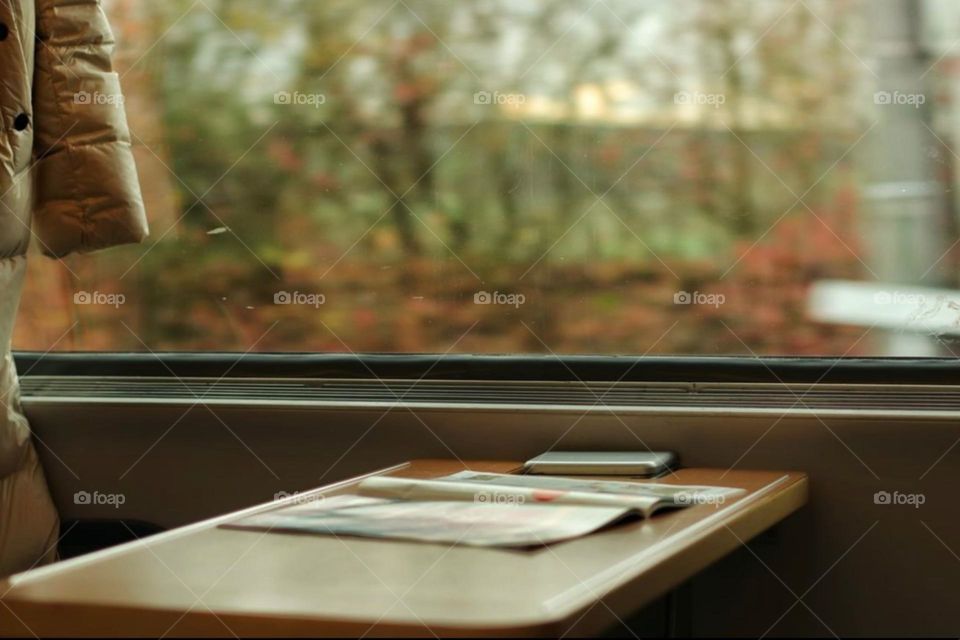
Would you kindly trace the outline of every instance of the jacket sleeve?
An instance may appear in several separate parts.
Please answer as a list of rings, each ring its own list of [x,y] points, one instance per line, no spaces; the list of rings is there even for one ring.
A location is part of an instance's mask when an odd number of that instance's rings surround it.
[[[110,59],[113,37],[99,0],[37,0],[37,28],[33,107],[37,185],[34,224],[43,252],[58,257],[76,251],[86,252],[119,244],[141,241],[147,234],[147,224],[124,111],[124,103],[117,74],[113,71]]]

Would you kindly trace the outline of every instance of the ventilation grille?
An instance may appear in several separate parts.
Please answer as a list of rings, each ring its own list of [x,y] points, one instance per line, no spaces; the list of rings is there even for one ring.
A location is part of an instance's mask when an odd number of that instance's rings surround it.
[[[960,412],[960,388],[944,386],[780,385],[641,383],[565,383],[341,380],[120,378],[27,376],[20,380],[25,401],[67,402],[196,403],[227,405],[396,405],[449,407],[453,406],[530,408],[649,409],[690,409],[917,412]]]

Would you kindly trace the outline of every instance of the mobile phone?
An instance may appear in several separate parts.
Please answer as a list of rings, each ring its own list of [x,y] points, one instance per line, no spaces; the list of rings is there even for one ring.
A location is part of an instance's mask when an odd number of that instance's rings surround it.
[[[566,475],[607,475],[648,477],[658,475],[674,467],[677,461],[676,453],[663,451],[651,452],[621,451],[617,452],[551,451],[532,458],[523,464],[523,472],[531,474]]]

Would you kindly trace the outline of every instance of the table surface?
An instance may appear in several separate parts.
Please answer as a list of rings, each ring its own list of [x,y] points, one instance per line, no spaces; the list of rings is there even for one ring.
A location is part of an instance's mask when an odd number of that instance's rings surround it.
[[[630,521],[578,539],[524,551],[385,540],[226,529],[217,526],[319,494],[351,493],[362,478],[382,474],[421,478],[437,477],[465,469],[495,472],[517,472],[519,463],[419,460],[391,468],[14,576],[0,586],[0,633],[20,635],[435,635],[550,635],[595,633],[625,618],[801,507],[807,500],[807,478],[802,472],[681,469],[654,482],[740,487],[748,491],[721,505],[701,505],[656,514],[648,520]]]

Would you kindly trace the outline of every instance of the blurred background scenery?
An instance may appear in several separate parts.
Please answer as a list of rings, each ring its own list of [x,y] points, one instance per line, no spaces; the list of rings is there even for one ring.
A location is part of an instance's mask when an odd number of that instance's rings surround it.
[[[14,345],[21,350],[414,352],[805,355],[951,355],[960,326],[958,180],[960,169],[960,4],[949,0],[137,0],[107,0],[125,96],[76,95],[86,109],[127,108],[152,232],[147,243],[59,261],[33,256]]]

